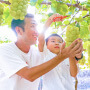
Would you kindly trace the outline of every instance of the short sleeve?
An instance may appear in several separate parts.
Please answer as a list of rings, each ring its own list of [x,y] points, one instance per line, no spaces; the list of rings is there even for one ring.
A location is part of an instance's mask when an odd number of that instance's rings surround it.
[[[1,49],[0,47],[0,67],[7,77],[9,77],[16,73],[17,72],[21,69],[27,66],[27,65],[22,59],[21,57],[20,59],[20,57],[17,52],[16,54],[11,48],[10,50],[3,48]]]
[[[46,41],[44,44],[43,52],[40,52],[41,58],[42,63],[45,62],[44,60],[47,55],[48,51],[46,44]]]
[[[45,55],[46,55],[48,51],[47,46],[45,41],[43,51],[44,52],[40,52]]]

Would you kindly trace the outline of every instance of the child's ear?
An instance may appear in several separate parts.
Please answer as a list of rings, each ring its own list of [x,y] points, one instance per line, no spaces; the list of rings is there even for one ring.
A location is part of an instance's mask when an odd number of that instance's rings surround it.
[[[17,26],[15,29],[18,35],[22,35],[23,33],[23,32],[22,28]]]

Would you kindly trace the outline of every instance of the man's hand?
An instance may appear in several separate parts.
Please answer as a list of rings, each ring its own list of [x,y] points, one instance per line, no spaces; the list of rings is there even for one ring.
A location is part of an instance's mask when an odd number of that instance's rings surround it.
[[[79,41],[81,44],[79,50],[79,51],[76,55],[75,57],[77,58],[81,58],[82,56],[82,52],[86,50],[84,49],[83,48],[82,39],[79,39]]]
[[[79,39],[76,39],[76,40],[72,42],[72,44],[68,47],[65,48],[65,42],[62,44],[61,48],[61,52],[58,54],[65,59],[69,57],[70,57],[74,58],[75,56],[80,54],[82,48],[80,47],[82,46],[81,42],[78,42]]]

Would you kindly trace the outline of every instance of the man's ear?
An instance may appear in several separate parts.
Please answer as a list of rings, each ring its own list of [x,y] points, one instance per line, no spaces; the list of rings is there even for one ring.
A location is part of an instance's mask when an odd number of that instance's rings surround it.
[[[23,33],[23,32],[22,28],[17,26],[15,29],[18,35],[22,35]]]

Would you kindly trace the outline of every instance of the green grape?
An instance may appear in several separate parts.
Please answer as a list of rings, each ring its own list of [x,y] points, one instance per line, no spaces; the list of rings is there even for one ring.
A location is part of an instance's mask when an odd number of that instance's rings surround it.
[[[9,0],[10,3],[12,3],[12,0]]]
[[[22,2],[25,4],[27,4],[27,1],[25,0]]]
[[[20,19],[23,20],[24,18],[24,16],[20,16]]]
[[[4,6],[1,2],[0,4],[0,26],[3,22],[3,18],[2,15],[3,17]]]
[[[14,6],[12,7],[17,7],[18,5],[17,1],[16,3],[15,1],[12,5]]]
[[[21,2],[18,4],[21,6],[23,6],[23,3]]]
[[[17,14],[19,14],[20,16],[21,10],[17,10]]]
[[[23,7],[22,6],[18,6],[18,9],[21,10],[22,10]]]
[[[14,11],[12,11],[10,12],[12,16],[16,16],[16,12]]]
[[[65,38],[66,43],[66,47],[68,47],[72,42],[78,38],[79,38],[79,28],[74,26],[69,25],[68,27],[67,25],[66,36],[66,40]]]
[[[26,7],[27,9],[27,5],[23,5],[24,10]]]
[[[25,16],[27,13],[28,2],[30,1],[26,0],[12,0],[12,2],[10,6],[10,11],[11,17],[12,15],[14,19],[19,19],[23,20]],[[22,13],[24,13],[23,15],[22,17]]]
[[[21,18],[19,17],[21,16],[17,15],[13,17],[16,19],[16,20]]]
[[[25,16],[25,13],[23,12],[21,12],[20,16]]]

